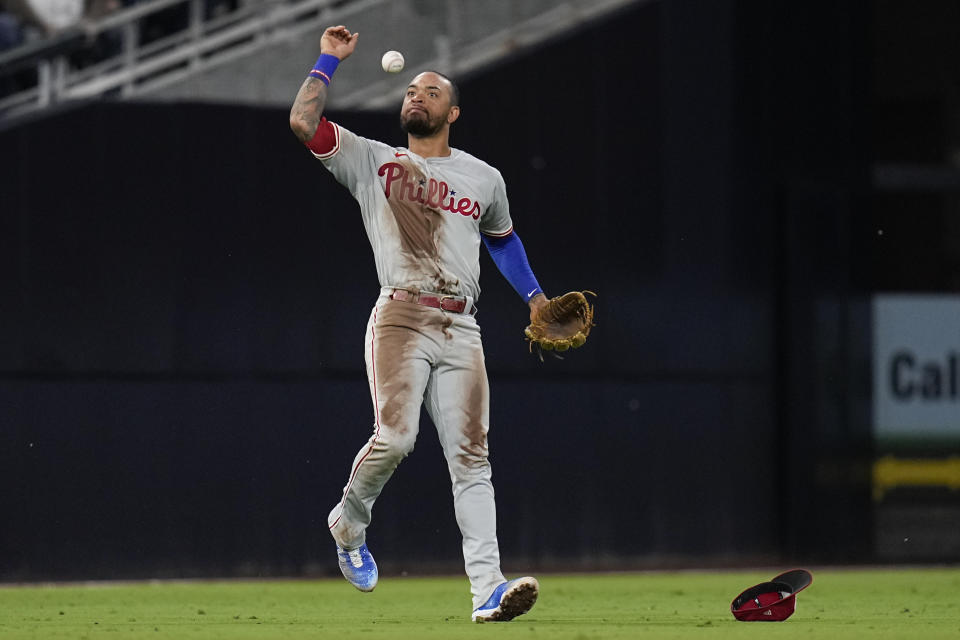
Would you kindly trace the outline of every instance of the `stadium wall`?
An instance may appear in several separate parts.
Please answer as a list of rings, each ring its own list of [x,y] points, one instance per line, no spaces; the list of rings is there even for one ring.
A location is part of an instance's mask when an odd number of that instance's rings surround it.
[[[849,230],[859,142],[819,126],[858,107],[859,89],[836,83],[832,110],[810,111],[772,68],[799,57],[791,48],[803,30],[766,13],[738,15],[745,3],[672,2],[644,5],[477,76],[461,79],[464,109],[452,142],[502,170],[516,227],[547,292],[589,288],[598,292],[598,326],[585,349],[541,363],[521,337],[527,311],[484,254],[480,310],[492,391],[491,447],[505,569],[609,568],[869,559],[868,488],[856,463],[868,445],[858,419],[859,397],[830,381],[831,366],[857,376],[858,297],[849,281]],[[361,351],[364,324],[379,287],[356,205],[288,131],[284,110],[224,105],[100,103],[69,109],[0,133],[3,204],[0,220],[0,482],[0,580],[155,576],[300,575],[335,571],[324,521],[345,482],[347,466],[373,425]],[[385,571],[457,570],[460,553],[447,476],[430,422],[423,423],[417,448],[387,487],[369,534]],[[330,117],[362,135],[402,145],[396,114],[341,113]],[[758,63],[743,21],[762,26],[769,19],[785,38],[764,49],[771,60]],[[803,152],[813,148],[836,163],[810,175]],[[751,97],[762,96],[787,118],[757,114]],[[797,147],[801,155],[770,164],[776,152]],[[806,224],[812,214],[829,228],[819,235]],[[798,147],[791,140],[799,128],[812,138]],[[842,42],[854,27],[826,34]]]

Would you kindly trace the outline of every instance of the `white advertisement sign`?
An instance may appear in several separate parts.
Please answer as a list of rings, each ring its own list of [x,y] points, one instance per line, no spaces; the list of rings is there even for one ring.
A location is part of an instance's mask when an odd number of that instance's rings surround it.
[[[960,440],[960,295],[878,294],[873,299],[873,379],[874,431],[878,438],[943,439]]]

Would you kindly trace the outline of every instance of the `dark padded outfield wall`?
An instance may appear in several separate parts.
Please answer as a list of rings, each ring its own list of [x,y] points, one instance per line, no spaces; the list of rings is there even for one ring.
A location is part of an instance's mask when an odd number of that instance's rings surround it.
[[[525,351],[526,308],[484,254],[480,311],[492,391],[491,449],[505,569],[773,562],[781,558],[853,558],[865,537],[859,481],[823,476],[823,461],[844,466],[864,443],[857,433],[844,440],[847,412],[832,413],[834,385],[820,375],[834,324],[818,315],[824,290],[844,309],[854,294],[843,286],[850,262],[847,214],[854,210],[858,142],[822,125],[859,108],[857,86],[835,82],[829,110],[807,110],[824,77],[800,76],[796,93],[773,72],[779,61],[799,63],[802,27],[737,2],[644,4],[588,29],[588,51],[563,38],[461,82],[464,110],[451,141],[499,168],[506,179],[515,224],[546,292],[588,288],[597,291],[597,327],[585,348],[543,363]],[[286,110],[210,105],[97,104],[68,110],[0,133],[0,482],[0,579],[297,574],[336,571],[324,517],[341,492],[350,459],[373,425],[361,354],[364,324],[379,287],[356,205],[288,131]],[[417,448],[384,491],[369,535],[383,570],[459,569],[460,552],[447,475],[432,426],[424,421]],[[395,114],[331,114],[354,132],[403,145]],[[802,157],[770,162],[783,149],[814,149],[835,159],[813,188]],[[849,66],[823,66],[835,81],[856,73],[856,39],[847,49],[825,48]],[[824,33],[828,42],[847,42],[861,31],[852,21]],[[845,516],[828,541],[816,534],[842,510]],[[824,235],[810,231],[810,215],[827,223]]]

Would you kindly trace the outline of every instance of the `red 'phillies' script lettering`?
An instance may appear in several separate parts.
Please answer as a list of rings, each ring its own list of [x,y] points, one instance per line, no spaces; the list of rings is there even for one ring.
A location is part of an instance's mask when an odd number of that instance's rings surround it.
[[[481,212],[480,204],[466,197],[457,200],[450,193],[450,189],[446,182],[431,178],[423,184],[414,179],[402,164],[394,162],[387,162],[378,169],[378,176],[386,176],[385,195],[389,198],[393,189],[398,189],[397,198],[423,204],[431,208],[435,208],[479,219]]]

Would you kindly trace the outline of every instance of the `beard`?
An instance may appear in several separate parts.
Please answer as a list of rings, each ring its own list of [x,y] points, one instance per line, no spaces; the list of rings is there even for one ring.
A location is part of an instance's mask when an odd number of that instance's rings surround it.
[[[418,138],[424,138],[431,137],[438,133],[443,127],[446,119],[439,117],[431,121],[429,114],[421,112],[405,116],[401,112],[400,121],[401,127],[404,132]]]

